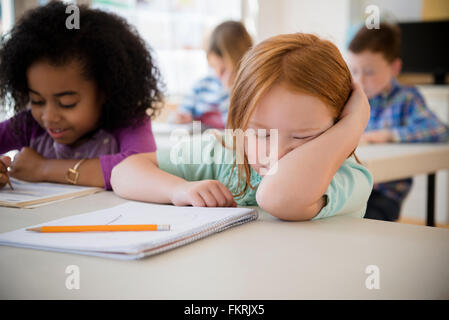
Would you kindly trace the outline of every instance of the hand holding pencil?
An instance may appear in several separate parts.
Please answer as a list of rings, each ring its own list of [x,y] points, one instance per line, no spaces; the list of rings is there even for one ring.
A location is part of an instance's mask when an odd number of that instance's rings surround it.
[[[11,161],[10,157],[6,156],[1,156],[0,159],[0,188],[3,188],[7,183],[12,190],[13,190],[13,188],[8,175],[8,171],[7,168],[11,165]]]

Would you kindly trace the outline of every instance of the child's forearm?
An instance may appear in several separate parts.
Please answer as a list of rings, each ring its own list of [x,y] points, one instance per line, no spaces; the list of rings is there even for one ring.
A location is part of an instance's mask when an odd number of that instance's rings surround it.
[[[321,135],[313,140],[304,144],[285,155],[277,164],[277,170],[275,174],[265,176],[259,186],[257,193],[257,202],[262,208],[281,219],[292,220],[309,220],[320,211],[324,204],[323,195],[339,167],[356,147],[365,126],[357,115],[349,114]]]
[[[69,168],[73,168],[79,160],[75,159],[71,160],[53,159],[46,159],[42,167],[43,181],[62,183],[69,183],[66,178]],[[99,158],[95,158],[93,159],[85,159],[80,165],[78,169],[79,175],[76,184],[78,185],[100,187],[104,187],[104,181]]]
[[[124,198],[134,200],[161,203],[172,203],[172,193],[175,188],[186,181],[183,179],[165,172],[158,168],[155,152],[145,154],[137,154],[129,157],[120,163],[112,170],[111,179],[111,184],[115,193]]]

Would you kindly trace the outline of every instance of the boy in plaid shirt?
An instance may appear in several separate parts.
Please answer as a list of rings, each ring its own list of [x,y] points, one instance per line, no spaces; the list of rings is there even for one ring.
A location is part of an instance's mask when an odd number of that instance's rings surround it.
[[[361,83],[368,97],[371,108],[370,119],[365,132],[361,138],[361,142],[375,143],[398,142],[444,142],[449,140],[449,127],[441,122],[433,112],[427,108],[424,100],[416,88],[402,86],[394,79],[401,71],[400,46],[400,30],[395,26],[381,23],[379,29],[368,29],[364,26],[357,33],[349,45],[349,63],[354,79]],[[412,178],[374,185],[373,191],[369,199],[365,218],[394,221],[398,219],[401,206],[412,185]]]

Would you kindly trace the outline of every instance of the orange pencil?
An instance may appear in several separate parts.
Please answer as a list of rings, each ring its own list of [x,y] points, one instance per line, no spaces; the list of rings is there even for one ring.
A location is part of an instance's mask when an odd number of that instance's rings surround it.
[[[71,226],[45,226],[25,229],[28,231],[32,231],[44,233],[70,232],[92,232],[115,231],[170,231],[170,225],[164,225],[151,224],[147,225],[93,225]]]

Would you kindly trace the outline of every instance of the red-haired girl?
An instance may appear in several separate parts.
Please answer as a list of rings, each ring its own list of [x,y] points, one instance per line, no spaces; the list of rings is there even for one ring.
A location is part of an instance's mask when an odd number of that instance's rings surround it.
[[[369,118],[369,107],[367,99],[359,85],[352,84],[349,70],[337,48],[330,42],[309,34],[298,33],[273,37],[259,44],[248,52],[243,59],[232,90],[227,129],[243,132],[243,139],[220,139],[213,135],[201,137],[202,162],[196,163],[190,159],[198,155],[190,140],[185,140],[171,150],[137,155],[130,157],[117,166],[112,173],[112,184],[116,193],[126,198],[138,200],[179,205],[210,206],[258,205],[272,215],[285,220],[306,220],[322,218],[339,214],[348,214],[363,217],[372,187],[372,178],[368,171],[360,165],[353,154]],[[266,151],[274,161],[262,161]]]

